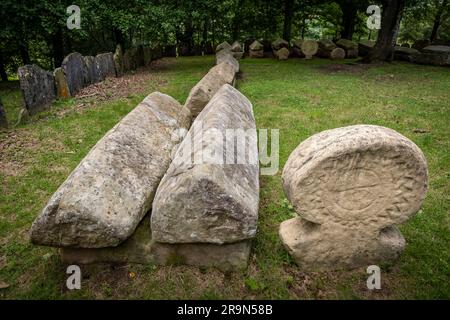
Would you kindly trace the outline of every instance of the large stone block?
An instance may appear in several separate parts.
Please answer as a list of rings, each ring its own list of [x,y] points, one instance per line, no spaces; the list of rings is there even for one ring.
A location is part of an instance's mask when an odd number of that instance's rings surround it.
[[[113,57],[116,75],[117,77],[122,76],[124,72],[123,59],[123,52],[122,48],[120,44],[119,43],[116,47]]]
[[[166,243],[209,243],[220,244],[237,242],[253,238],[256,233],[258,217],[259,187],[259,168],[255,122],[251,102],[237,90],[229,85],[223,85],[196,119],[188,134],[178,149],[173,161],[157,190],[152,208],[151,225],[154,241]]]
[[[396,46],[395,49],[394,54],[394,58],[397,60],[401,60],[411,62],[414,60],[414,56],[419,54],[421,53],[417,50],[412,48]]]
[[[192,117],[196,117],[204,108],[220,88],[225,84],[233,84],[235,77],[235,67],[227,62],[223,62],[210,69],[208,73],[192,88],[184,106],[191,111]]]
[[[42,69],[35,65],[26,65],[18,68],[18,75],[21,89],[27,110],[30,114],[34,114],[41,110],[55,100],[56,96],[55,81],[52,73]]]
[[[101,139],[97,143],[54,194],[42,212],[33,223],[30,234],[32,242],[36,244],[61,247],[97,248],[116,246],[128,238],[133,232],[150,207],[155,191],[171,160],[171,154],[179,142],[180,134],[187,131],[191,121],[189,111],[169,96],[156,92],[148,96]]]
[[[86,83],[86,77],[87,71],[85,62],[82,55],[80,53],[74,52],[65,57],[62,63],[61,67],[65,74],[71,96],[74,96],[83,88],[90,83]]]
[[[230,244],[219,245],[202,243],[190,244],[173,244],[159,243],[152,240],[150,226],[150,217],[146,216],[141,222],[139,226],[131,237],[117,247],[92,249],[82,248],[60,248],[60,255],[63,262],[69,264],[86,264],[101,263],[124,264],[132,263],[162,265],[188,265],[200,267],[214,267],[224,271],[240,270],[245,269],[247,265],[251,247],[251,240]]]
[[[264,56],[264,48],[262,44],[259,41],[255,40],[254,42],[250,44],[249,49],[249,57],[254,58],[263,58]]]
[[[271,43],[272,49],[272,50],[277,51],[281,49],[282,48],[289,48],[289,43],[283,39],[279,38],[280,39],[277,39]]]
[[[229,50],[227,51],[231,50],[231,45],[227,42],[226,41],[220,44],[216,47],[216,51],[215,52],[217,53],[223,50]]]
[[[350,40],[345,39],[341,39],[336,42],[336,44],[337,46],[345,50],[346,56],[346,58],[350,58],[350,59],[359,57],[358,56],[358,44]]]
[[[70,96],[69,88],[67,82],[64,72],[61,68],[56,68],[53,73],[54,79],[55,79],[56,91],[58,97],[62,98],[66,98]]]
[[[301,51],[305,57],[307,59],[311,59],[315,54],[316,56],[319,47],[317,41],[313,40],[303,40],[301,43]]]
[[[84,85],[86,86],[97,83],[103,80],[101,76],[99,68],[96,62],[96,60],[94,56],[84,56],[83,59],[84,59],[85,67],[85,76],[84,80],[85,84]]]
[[[290,52],[288,48],[282,47],[282,48],[276,51],[274,51],[274,56],[279,60],[287,60],[289,58]]]
[[[234,72],[235,73],[239,72],[239,63],[234,56],[234,53],[228,50],[223,50],[216,54],[216,63],[217,65],[223,63],[221,62],[225,62],[233,66]]]
[[[281,223],[279,233],[284,246],[302,268],[324,270],[365,266],[393,261],[399,256],[405,245],[405,240],[395,226],[406,221],[419,211],[427,190],[428,177],[426,160],[421,150],[411,141],[393,130],[383,127],[367,125],[358,125],[325,131],[315,135],[302,142],[293,152],[286,163],[282,175],[285,194],[300,216]]]

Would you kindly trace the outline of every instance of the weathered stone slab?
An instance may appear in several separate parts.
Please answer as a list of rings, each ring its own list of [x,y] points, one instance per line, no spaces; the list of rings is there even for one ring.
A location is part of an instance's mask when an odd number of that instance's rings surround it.
[[[336,44],[337,46],[345,50],[346,56],[346,58],[352,59],[358,57],[358,44],[350,40],[345,39],[341,39],[336,42]]]
[[[83,57],[85,65],[84,86],[86,86],[102,81],[101,75],[98,67],[95,60],[95,57],[91,56],[85,56]]]
[[[279,60],[287,60],[289,58],[290,52],[286,47],[282,47],[282,48],[276,51],[274,51],[274,56]]]
[[[249,240],[231,244],[218,245],[205,243],[187,244],[173,244],[159,243],[152,240],[150,226],[150,217],[146,216],[141,222],[139,226],[131,237],[123,243],[116,247],[108,248],[89,249],[85,248],[60,248],[60,255],[63,262],[69,264],[89,264],[100,263],[123,264],[136,263],[140,264],[169,265],[188,265],[202,267],[214,267],[224,271],[240,270],[245,269],[247,265],[251,247],[251,243]]]
[[[428,65],[443,66],[450,66],[450,55],[448,54],[432,53],[420,52],[422,53],[416,55],[412,57],[412,62],[420,64]]]
[[[436,45],[431,45],[422,49],[422,52],[426,53],[445,54],[449,54],[450,56],[450,46]]]
[[[97,143],[50,199],[47,205],[32,225],[30,236],[33,243],[50,246],[65,247],[96,248],[116,246],[128,238],[133,232],[150,207],[156,189],[170,162],[171,154],[179,142],[180,134],[190,126],[190,112],[169,96],[156,92],[146,97],[137,107],[126,116]]]
[[[30,115],[36,113],[55,100],[56,96],[55,81],[52,73],[42,69],[35,65],[26,65],[18,68],[18,74],[20,86],[24,99],[26,107]]]
[[[234,42],[233,43],[230,48],[230,51],[235,52],[242,52],[244,51],[241,44],[239,43],[241,42],[236,41]]]
[[[118,44],[114,53],[113,58],[115,67],[116,75],[117,77],[122,76],[124,72],[123,59],[123,53],[122,48],[120,44]]]
[[[64,71],[59,67],[54,70],[53,75],[55,80],[56,92],[57,97],[64,98],[70,97],[69,87],[68,86],[67,81],[65,77]]]
[[[405,241],[395,225],[406,221],[419,211],[427,190],[428,177],[426,160],[421,150],[411,141],[393,130],[383,127],[367,125],[359,125],[325,131],[315,135],[302,142],[293,152],[286,163],[282,175],[285,194],[300,216],[286,221],[281,224],[279,233],[283,244],[299,265],[305,269],[328,269],[350,268],[393,261],[399,256],[405,245]]]
[[[135,48],[131,48],[126,50],[123,56],[123,60],[124,68],[125,71],[136,70],[137,68],[136,59],[135,61],[136,50]]]
[[[313,40],[303,40],[300,47],[303,55],[304,55],[306,59],[311,59],[315,54],[316,56],[319,47],[317,41]]]
[[[373,41],[363,41],[358,43],[358,50],[359,56],[364,57],[368,55],[375,45],[375,42]]]
[[[330,40],[326,39],[323,39],[317,42],[319,47],[317,53],[318,56],[324,58],[329,58],[333,60],[344,59],[346,55],[345,50],[336,46],[336,44]]]
[[[74,52],[65,57],[62,63],[61,67],[65,74],[71,96],[75,96],[79,91],[87,85],[85,81],[87,72],[85,63],[83,57],[80,53]]]
[[[8,127],[8,123],[5,110],[2,102],[0,98],[0,128],[6,128]]]
[[[413,43],[412,48],[416,49],[417,50],[421,50],[426,47],[430,45],[431,43],[429,39],[419,39],[421,40],[417,40]]]
[[[237,242],[253,238],[256,233],[258,217],[259,187],[259,173],[257,143],[255,122],[251,102],[237,90],[229,85],[223,85],[198,117],[177,151],[173,161],[157,190],[152,208],[151,225],[154,241],[166,243],[208,243],[221,244]],[[240,142],[236,142],[232,135],[239,129],[235,137]]]
[[[234,57],[232,52],[227,50],[223,50],[216,54],[216,63],[217,65],[223,63],[221,62],[225,62],[229,64],[233,67],[234,73],[240,72],[239,71],[239,63]]]
[[[236,73],[234,67],[230,64],[226,62],[223,62],[210,69],[208,73],[192,88],[184,106],[191,112],[193,117],[197,117],[220,88],[225,84],[233,84],[234,82]]]
[[[110,52],[106,53],[104,53],[98,54],[95,58],[95,62],[98,73],[102,81],[108,77],[115,77],[116,75],[113,54]]]
[[[151,48],[147,47],[144,47],[143,50],[144,62],[144,66],[149,66],[151,64],[152,58],[152,52]]]

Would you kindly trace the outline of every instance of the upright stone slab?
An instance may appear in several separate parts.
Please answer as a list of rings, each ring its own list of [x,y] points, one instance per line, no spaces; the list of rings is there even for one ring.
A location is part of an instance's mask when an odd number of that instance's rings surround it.
[[[116,74],[115,69],[113,55],[111,52],[106,53],[98,54],[95,58],[95,63],[99,74],[101,79],[103,80],[107,78],[108,77],[115,77]]]
[[[301,44],[301,50],[306,59],[311,59],[315,54],[316,56],[319,47],[317,41],[313,40],[303,40]]]
[[[223,50],[229,50],[231,49],[231,45],[227,42],[226,41],[220,44],[216,47],[216,53],[217,53]]]
[[[65,98],[70,97],[70,94],[69,89],[65,75],[63,70],[59,67],[54,70],[53,74],[55,81],[56,89],[56,93],[57,97],[61,98]]]
[[[406,242],[395,225],[405,222],[419,211],[427,190],[428,177],[426,160],[422,152],[413,142],[391,129],[369,125],[358,125],[325,131],[308,138],[293,151],[285,165],[282,176],[285,194],[300,216],[281,223],[279,232],[282,242],[299,266],[306,270],[325,270],[365,266],[393,261],[401,254]]]
[[[216,54],[216,63],[217,65],[223,63],[221,62],[225,62],[233,66],[234,73],[240,72],[239,71],[239,62],[234,57],[232,52],[227,50],[223,50]]]
[[[136,70],[137,67],[135,59],[135,48],[130,48],[126,50],[123,57],[124,71]]]
[[[28,110],[29,114],[34,114],[40,111],[47,105],[51,103],[55,100],[56,96],[55,81],[52,73],[42,69],[35,65],[26,65],[18,68],[18,75],[21,89],[27,110]]]
[[[80,53],[74,52],[65,57],[62,63],[61,69],[63,69],[68,85],[71,96],[75,96],[80,90],[86,86],[85,80],[87,71],[85,63],[83,57]]]
[[[120,44],[119,43],[116,47],[113,57],[116,75],[118,77],[122,76],[124,72],[123,59],[123,52],[122,48]]]
[[[146,66],[146,67],[150,65],[152,60],[152,52],[151,48],[147,47],[145,47],[143,48],[144,66]]]
[[[88,85],[97,83],[103,80],[102,76],[101,76],[99,68],[97,64],[94,56],[84,56],[83,59],[84,59],[85,67],[85,86],[89,86]]]
[[[1,99],[0,100],[0,128],[6,128],[8,127],[8,123],[5,110],[4,109]]]
[[[287,48],[284,47],[274,52],[274,56],[279,60],[287,60],[289,58],[290,52]]]
[[[259,41],[255,40],[249,47],[249,56],[252,58],[263,58],[264,56],[264,48],[262,44]]]
[[[256,233],[258,217],[259,187],[259,173],[257,143],[255,121],[251,104],[246,97],[230,85],[223,85],[197,118],[176,153],[173,161],[158,188],[153,204],[151,218],[152,237],[156,242],[169,243],[209,243],[218,244],[233,243],[253,238]],[[238,140],[232,139],[235,132]]]
[[[222,62],[209,70],[209,72],[192,88],[186,101],[185,106],[191,113],[194,118],[197,117],[220,88],[225,84],[230,84],[234,83],[235,75],[235,67],[227,62]]]
[[[283,39],[279,38],[272,42],[271,46],[273,51],[277,51],[281,49],[282,48],[289,48],[289,43]]]
[[[126,116],[97,143],[54,194],[42,212],[33,223],[30,235],[32,243],[60,247],[96,248],[116,246],[131,236],[135,229],[150,207],[157,187],[171,160],[171,154],[190,125],[190,112],[169,96],[156,92],[146,97],[137,107]]]

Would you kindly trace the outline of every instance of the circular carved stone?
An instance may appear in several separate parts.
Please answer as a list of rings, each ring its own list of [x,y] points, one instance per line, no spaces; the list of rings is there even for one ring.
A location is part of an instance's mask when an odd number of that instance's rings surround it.
[[[321,132],[307,139],[292,152],[283,170],[283,187],[287,197],[301,216],[309,221],[321,224],[333,222],[340,225],[365,227],[379,230],[387,226],[404,222],[419,210],[427,190],[428,173],[426,160],[421,150],[410,140],[393,130],[379,126],[365,125],[358,125]]]

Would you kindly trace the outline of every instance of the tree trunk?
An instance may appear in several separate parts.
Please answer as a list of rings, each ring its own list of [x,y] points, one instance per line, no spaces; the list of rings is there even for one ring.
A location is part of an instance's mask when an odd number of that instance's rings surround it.
[[[283,39],[287,41],[288,42],[290,42],[291,38],[291,34],[292,24],[293,14],[294,0],[284,0],[284,20],[283,35]]]
[[[8,81],[7,73],[6,72],[4,63],[3,58],[3,56],[0,52],[0,76],[3,82],[4,81]]]
[[[121,30],[117,29],[119,28],[114,27],[113,29],[114,37],[116,45],[120,45],[123,51],[126,49],[125,46],[125,37]]]
[[[53,60],[54,66],[55,68],[60,67],[62,62],[64,58],[64,41],[62,27],[58,26],[55,32],[52,36],[52,40]]]
[[[241,23],[241,12],[244,0],[239,0],[237,3],[235,10],[235,15],[233,19],[233,24],[232,35],[233,41],[238,41],[239,39],[240,29]]]
[[[389,1],[384,1],[381,24],[381,30],[379,30],[377,41],[374,47],[367,56],[362,59],[362,62],[370,63],[384,61],[392,62],[394,55],[394,48],[396,44],[399,30],[400,23],[404,9],[406,0],[391,0]]]
[[[29,54],[28,47],[25,43],[24,43],[20,43],[19,46],[19,50],[22,61],[24,65],[32,63],[31,62]]]
[[[338,3],[340,7],[343,15],[342,16],[342,25],[341,38],[345,39],[352,40],[355,29],[356,20],[357,16],[357,7],[354,2],[355,1],[342,1]]]
[[[439,29],[441,22],[441,20],[445,10],[448,3],[448,0],[443,0],[442,4],[441,5],[438,10],[437,14],[436,14],[433,26],[432,32],[430,38],[431,43],[433,43],[437,38]]]

